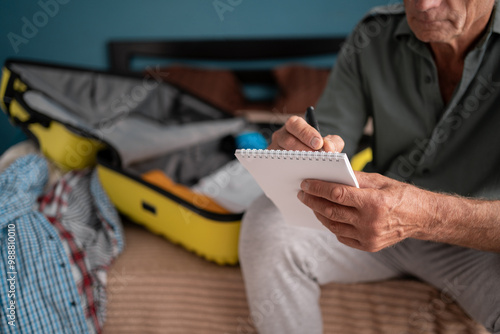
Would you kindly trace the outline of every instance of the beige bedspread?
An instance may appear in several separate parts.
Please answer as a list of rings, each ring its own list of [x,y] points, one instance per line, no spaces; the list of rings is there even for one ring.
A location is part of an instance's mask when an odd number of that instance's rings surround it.
[[[109,299],[107,319],[103,334],[122,333],[256,333],[250,322],[240,267],[222,267],[204,260],[134,224],[125,222],[126,249],[109,273]],[[322,288],[321,303],[325,326],[325,333],[358,334],[392,333],[401,334],[432,333],[448,334],[487,333],[485,329],[467,317],[456,304],[441,296],[440,292],[425,284],[414,280],[393,280],[375,283],[345,285],[339,284],[330,284]],[[266,316],[272,316],[272,307],[270,307]]]

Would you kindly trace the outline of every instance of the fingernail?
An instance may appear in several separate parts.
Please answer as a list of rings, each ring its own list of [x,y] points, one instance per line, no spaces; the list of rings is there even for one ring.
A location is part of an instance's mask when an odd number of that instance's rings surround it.
[[[297,195],[298,199],[302,201],[304,197],[304,193],[303,191],[299,191]]]
[[[305,191],[309,190],[309,187],[310,185],[308,181],[303,181],[301,184],[301,189]]]
[[[319,138],[315,137],[311,140],[311,147],[314,149],[319,149],[321,144],[321,142]]]

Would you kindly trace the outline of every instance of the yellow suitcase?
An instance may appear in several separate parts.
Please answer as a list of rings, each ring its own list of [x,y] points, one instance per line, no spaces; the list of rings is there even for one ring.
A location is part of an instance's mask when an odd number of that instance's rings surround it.
[[[190,185],[205,174],[213,172],[235,157],[220,150],[221,143],[228,136],[236,134],[246,127],[245,122],[184,91],[157,78],[119,75],[101,71],[19,60],[8,60],[3,68],[0,90],[0,104],[13,123],[20,127],[37,142],[45,155],[66,170],[96,166],[103,186],[112,201],[120,212],[135,222],[203,257],[219,264],[236,264],[238,260],[237,244],[242,214],[224,213],[210,209],[195,196],[178,196],[162,187],[147,181],[143,176],[150,169],[163,168],[166,160],[171,172],[167,175],[176,182]]]

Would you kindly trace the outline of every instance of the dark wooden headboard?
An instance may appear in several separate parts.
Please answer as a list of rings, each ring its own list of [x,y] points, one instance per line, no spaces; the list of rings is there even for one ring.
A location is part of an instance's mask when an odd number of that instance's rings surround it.
[[[252,39],[228,39],[206,40],[173,40],[143,41],[131,40],[109,41],[108,46],[109,63],[111,72],[128,73],[134,72],[130,64],[135,57],[150,57],[168,59],[210,60],[225,61],[265,60],[332,55],[338,53],[345,38],[341,37],[315,37],[313,38]],[[273,81],[271,73],[265,70],[241,70],[237,69],[233,71],[242,83],[267,83]]]

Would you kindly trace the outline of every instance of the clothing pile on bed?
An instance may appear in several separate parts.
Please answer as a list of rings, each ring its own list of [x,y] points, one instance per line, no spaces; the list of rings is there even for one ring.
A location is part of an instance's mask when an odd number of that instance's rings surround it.
[[[2,298],[0,313],[0,333],[98,333],[102,331],[106,312],[106,285],[108,268],[123,250],[124,244],[122,227],[118,214],[101,187],[94,169],[88,169],[63,173],[38,153],[32,143],[26,142],[10,148],[0,159],[0,264],[0,285]]]

